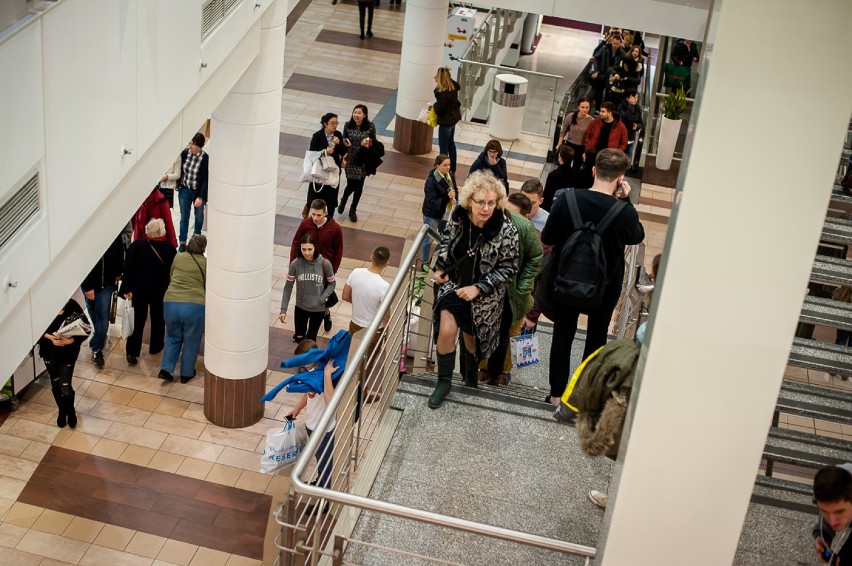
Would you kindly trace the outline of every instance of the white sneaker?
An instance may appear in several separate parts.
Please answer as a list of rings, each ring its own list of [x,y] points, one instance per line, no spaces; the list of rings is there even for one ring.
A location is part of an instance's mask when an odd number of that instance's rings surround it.
[[[608,497],[606,493],[596,490],[592,490],[588,492],[588,497],[591,502],[598,507],[602,509],[606,509],[607,501]]]

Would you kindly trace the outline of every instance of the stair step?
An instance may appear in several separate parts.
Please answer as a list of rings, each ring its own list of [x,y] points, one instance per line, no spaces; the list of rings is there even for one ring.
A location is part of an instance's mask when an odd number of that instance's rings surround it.
[[[531,386],[510,383],[504,386],[496,386],[480,383],[476,389],[463,386],[463,378],[458,374],[453,374],[453,391],[464,393],[474,396],[485,397],[500,400],[510,404],[518,405],[545,410],[551,412],[556,408],[552,405],[545,402],[544,398],[549,392]],[[410,375],[405,377],[404,381],[420,384],[434,386],[437,379],[437,374],[433,372],[425,372],[416,376]]]
[[[852,374],[852,349],[847,347],[811,339],[795,338],[791,350],[789,358],[789,364],[798,367],[831,373],[835,373],[848,376]]]
[[[809,323],[847,330],[852,330],[852,303],[847,303],[830,299],[809,296],[805,298],[800,318],[801,322]]]
[[[813,264],[811,275],[811,281],[821,283],[826,283],[834,285],[852,285],[852,261],[846,259],[817,255]]]
[[[751,502],[799,511],[810,514],[814,511],[812,486],[808,484],[761,475],[757,476]]]
[[[825,466],[841,464],[847,462],[852,451],[852,442],[793,430],[771,427],[764,450],[764,456],[767,460],[792,464],[810,468],[820,468]]]
[[[843,244],[848,244],[852,243],[852,220],[847,220],[832,217],[825,220],[824,226],[822,231],[821,240]]]
[[[834,201],[839,202],[852,203],[852,192],[845,190],[837,183],[833,188],[831,198]]]
[[[852,392],[831,389],[814,385],[784,381],[779,394],[776,409],[781,412],[840,423],[852,425]]]

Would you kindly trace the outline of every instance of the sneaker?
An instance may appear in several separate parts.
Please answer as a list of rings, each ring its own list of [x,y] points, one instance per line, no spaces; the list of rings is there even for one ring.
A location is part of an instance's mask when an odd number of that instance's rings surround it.
[[[591,502],[598,507],[602,509],[606,509],[607,501],[608,497],[606,493],[596,490],[592,490],[588,492],[588,497]]]
[[[129,366],[136,366],[138,361],[137,356],[130,354],[126,354],[126,360]]]
[[[192,372],[194,373],[190,376],[181,376],[180,379],[180,383],[185,384],[187,383],[196,376],[196,372]]]
[[[102,350],[94,350],[92,353],[92,358],[93,362],[99,369],[103,369],[105,362],[104,356]]]
[[[358,221],[357,215],[356,215],[355,211],[350,211],[349,216],[350,221],[354,222],[353,223]]]
[[[170,373],[165,370],[161,369],[159,372],[158,377],[159,378],[165,381],[173,381],[173,377],[171,373]]]
[[[327,312],[324,317],[324,331],[326,332],[330,332],[333,326],[333,323],[332,318],[330,312]]]

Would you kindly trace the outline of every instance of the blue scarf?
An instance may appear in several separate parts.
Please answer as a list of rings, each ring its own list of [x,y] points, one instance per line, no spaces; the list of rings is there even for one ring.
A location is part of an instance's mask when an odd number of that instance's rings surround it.
[[[333,360],[338,368],[332,375],[332,381],[335,385],[344,372],[349,352],[351,341],[351,334],[345,330],[341,330],[331,338],[325,350],[319,349],[313,349],[305,353],[282,362],[281,367],[288,368],[318,364],[316,369],[299,373],[286,379],[276,386],[260,399],[264,402],[271,401],[283,388],[292,393],[323,393],[324,387],[324,368],[329,361]]]

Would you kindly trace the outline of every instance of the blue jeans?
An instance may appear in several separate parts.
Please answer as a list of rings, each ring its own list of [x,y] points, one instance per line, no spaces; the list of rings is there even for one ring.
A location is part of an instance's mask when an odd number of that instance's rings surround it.
[[[170,373],[174,372],[179,354],[181,359],[180,376],[185,377],[195,376],[195,366],[205,325],[205,308],[203,304],[180,302],[164,302],[164,314],[167,335],[160,368]]]
[[[93,326],[93,334],[88,346],[94,351],[103,350],[106,342],[106,337],[109,326],[109,318],[112,296],[115,289],[115,285],[111,285],[99,290],[95,290],[95,300],[85,299],[87,310]]]
[[[432,240],[428,233],[424,237],[421,247],[421,260],[425,263],[427,263],[429,259]],[[441,220],[423,215],[423,220],[424,224],[428,224],[432,228],[437,231],[439,227]]]
[[[333,467],[334,437],[334,429],[325,434],[316,453],[316,457],[318,465],[317,470],[317,487],[330,488],[331,482],[331,474]],[[309,437],[313,434],[312,430],[305,428]]]
[[[203,224],[205,202],[199,207],[194,207],[194,202],[198,195],[198,191],[181,186],[178,190],[178,198],[181,217],[179,229],[179,243],[184,244],[187,242],[188,234],[189,216],[191,211],[194,210],[194,234],[200,234]]]
[[[449,156],[451,163],[451,171],[456,172],[457,154],[456,145],[454,141],[454,137],[455,125],[449,126],[442,126],[438,125],[438,130],[439,152]]]

